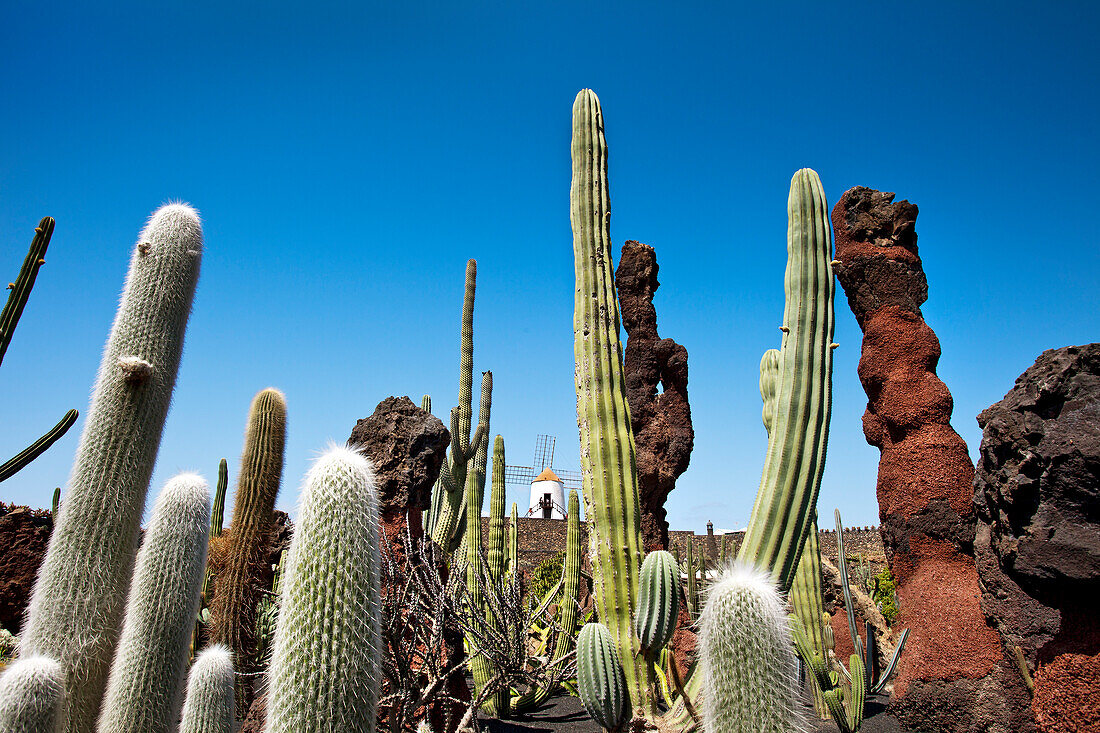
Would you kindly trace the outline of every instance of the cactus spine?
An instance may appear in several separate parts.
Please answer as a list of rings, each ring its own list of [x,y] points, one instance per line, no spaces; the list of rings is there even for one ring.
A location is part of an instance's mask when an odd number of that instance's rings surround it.
[[[187,320],[198,276],[202,247],[202,231],[197,213],[187,205],[173,204],[160,208],[151,218],[135,246],[120,306],[107,344],[66,494],[32,598],[22,642],[25,653],[51,656],[64,666],[70,698],[69,733],[89,733],[94,727],[121,621],[146,494],[178,370]]]
[[[577,641],[578,689],[583,704],[590,716],[605,730],[614,731],[630,716],[630,699],[627,693],[623,668],[618,657],[612,637],[607,628],[601,623],[587,623],[581,630]]]
[[[712,586],[699,621],[700,669],[704,694],[701,705],[704,730],[726,733],[795,733],[805,730],[797,684],[796,666],[783,601],[767,572],[740,562],[727,568]]]
[[[636,630],[643,646],[651,656],[661,650],[673,636],[679,609],[679,595],[680,583],[678,566],[671,554],[666,551],[655,551],[648,554],[642,565],[638,606],[635,615]]]
[[[816,501],[825,460],[831,402],[834,275],[832,269],[832,239],[825,196],[816,172],[803,168],[792,177],[788,208],[788,261],[785,277],[786,307],[782,326],[784,333],[779,353],[773,422],[759,490],[739,557],[769,570],[783,590],[790,587]]]
[[[619,313],[615,293],[611,250],[609,190],[607,180],[607,153],[600,102],[592,91],[586,88],[577,95],[573,107],[571,211],[576,276],[574,326],[578,425],[580,434],[582,481],[590,530],[590,551],[598,612],[601,622],[606,625],[618,649],[635,713],[652,720],[656,717],[652,666],[639,659],[640,643],[634,634],[631,612],[635,606],[642,548],[635,451],[623,373]]]
[[[64,669],[55,661],[43,656],[31,656],[19,660],[8,667],[0,678],[0,729],[6,733],[54,733],[63,728],[66,711],[67,695],[64,682]]]
[[[268,388],[261,391],[253,398],[249,413],[229,535],[230,543],[225,565],[215,582],[211,610],[212,627],[210,641],[227,645],[234,655],[237,671],[247,674],[256,671],[255,646],[255,610],[259,601],[261,582],[267,571],[267,537],[282,476],[286,434],[286,400],[280,391]],[[251,685],[240,685],[241,708],[246,711],[251,701]]]
[[[157,497],[148,529],[138,554],[124,623],[98,723],[99,733],[167,733],[174,731],[179,715],[192,631],[205,567],[210,517],[210,493],[206,481],[196,474],[181,474],[169,481]]]
[[[235,722],[234,689],[234,671],[230,649],[222,645],[214,645],[202,652],[191,669],[179,733],[231,733]]]
[[[300,501],[298,524],[288,554],[269,679],[267,733],[334,733],[341,731],[375,732],[381,673],[381,608],[378,500],[374,471],[368,459],[348,447],[334,447],[320,457],[308,473]]]

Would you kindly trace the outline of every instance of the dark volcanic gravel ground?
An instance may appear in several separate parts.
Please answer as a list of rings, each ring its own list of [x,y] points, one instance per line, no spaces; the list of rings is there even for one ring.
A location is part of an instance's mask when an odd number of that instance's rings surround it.
[[[543,706],[529,715],[506,721],[482,720],[483,729],[492,733],[599,733],[600,729],[587,715],[578,699],[564,694],[552,698]],[[887,698],[879,696],[868,699],[865,708],[865,718],[859,733],[901,733],[902,729],[896,720],[884,711]],[[812,729],[815,733],[836,733],[839,728],[831,721],[822,721],[813,717],[812,708],[808,714],[813,718]]]

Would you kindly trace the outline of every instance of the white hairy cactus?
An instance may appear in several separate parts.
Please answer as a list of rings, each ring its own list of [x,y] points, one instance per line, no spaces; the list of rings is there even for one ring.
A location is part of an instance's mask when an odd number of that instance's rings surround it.
[[[197,212],[185,204],[169,204],[154,213],[135,245],[123,294],[105,350],[66,493],[31,600],[22,641],[22,653],[44,655],[56,659],[65,670],[69,697],[69,733],[89,733],[94,729],[122,619],[147,492],[180,361],[186,325],[199,272],[203,233]]]
[[[743,563],[736,563],[726,567],[708,591],[706,603],[698,622],[703,698],[701,703],[705,733],[802,733],[807,727],[800,700],[795,658],[783,599],[767,572]]]
[[[179,733],[231,733],[235,720],[234,691],[234,670],[231,651],[223,645],[213,645],[202,652],[197,658],[190,673]]]
[[[197,474],[180,474],[166,484],[155,502],[151,519],[138,554],[123,627],[98,723],[98,733],[174,733],[178,721],[192,632],[205,568],[211,506],[211,498],[207,482]]]
[[[62,728],[65,716],[66,694],[62,667],[54,660],[40,656],[32,656],[20,660],[8,667],[0,678],[0,731],[7,733],[54,733]]]
[[[316,461],[306,478],[299,506],[298,521],[286,561],[279,616],[269,674],[267,733],[334,733],[346,731],[374,733],[381,676],[381,609],[378,504],[375,476],[368,458],[348,447],[333,447]]]

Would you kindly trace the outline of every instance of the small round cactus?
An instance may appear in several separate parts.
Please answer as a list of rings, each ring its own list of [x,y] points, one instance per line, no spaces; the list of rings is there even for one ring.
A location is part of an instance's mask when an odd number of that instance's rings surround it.
[[[64,724],[66,701],[63,669],[58,662],[44,656],[32,656],[19,660],[8,667],[0,678],[0,729],[6,733],[54,733]]]
[[[802,714],[795,658],[783,599],[768,574],[742,562],[727,567],[711,587],[699,621],[699,645],[703,695],[702,708],[704,730],[717,733],[799,733],[807,728]]]
[[[235,718],[234,695],[234,670],[231,651],[223,645],[213,645],[202,652],[195,661],[190,674],[179,733],[230,733],[233,729]]]
[[[680,581],[678,564],[669,552],[661,550],[649,553],[642,564],[639,588],[639,596],[635,618],[635,627],[643,647],[655,653],[664,647],[672,637],[679,611],[679,599]]]
[[[627,692],[625,675],[609,631],[602,623],[588,623],[580,631],[577,642],[578,691],[586,711],[604,730],[614,730],[630,715],[631,705]]]

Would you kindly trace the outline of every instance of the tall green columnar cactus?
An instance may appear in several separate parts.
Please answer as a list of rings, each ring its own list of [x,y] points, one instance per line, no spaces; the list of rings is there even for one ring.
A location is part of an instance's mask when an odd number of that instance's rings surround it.
[[[464,517],[464,493],[469,461],[473,458],[482,435],[489,432],[480,415],[476,434],[471,438],[473,365],[473,314],[476,285],[476,262],[472,259],[467,262],[461,333],[459,396],[459,404],[452,410],[450,428],[452,443],[446,466],[434,488],[429,526],[432,540],[452,553],[461,538],[458,531]]]
[[[66,494],[31,601],[22,641],[24,653],[55,657],[65,669],[70,699],[69,733],[89,733],[94,728],[122,618],[147,491],[178,370],[186,325],[199,272],[203,234],[197,213],[189,205],[171,204],[156,211],[138,239],[117,316],[107,343]]]
[[[494,440],[490,504],[490,517],[487,554],[490,578],[495,582],[500,583],[504,577],[505,561],[505,544],[504,513],[506,497],[505,467],[505,444],[502,435],[497,435]]]
[[[225,564],[216,581],[211,606],[211,641],[227,645],[233,653],[238,673],[249,674],[256,671],[255,611],[261,596],[261,580],[267,572],[267,537],[282,476],[285,448],[287,408],[285,398],[280,391],[268,388],[255,395],[250,406],[229,537],[230,541]],[[251,685],[241,684],[241,710],[246,710],[251,701]]]
[[[790,603],[794,614],[800,621],[807,634],[811,649],[825,660],[827,657],[822,620],[825,613],[821,585],[821,561],[818,540],[818,526],[815,510],[810,530],[806,538],[790,593]],[[815,709],[819,717],[826,719],[830,716],[825,700],[818,685],[812,685]]]
[[[494,440],[490,504],[490,517],[487,554],[489,582],[499,586],[504,580],[505,553],[504,512],[506,492],[505,475],[505,444],[502,435],[497,435]],[[510,695],[506,689],[489,698],[487,710],[491,709],[499,718],[508,717],[510,706]],[[486,618],[489,623],[497,623],[496,614],[488,613],[486,608]]]
[[[615,293],[611,250],[609,190],[607,180],[607,152],[600,104],[592,90],[581,90],[573,105],[571,210],[576,277],[574,325],[578,426],[580,433],[582,482],[590,531],[590,551],[599,618],[612,635],[622,663],[633,708],[637,714],[651,719],[656,716],[652,666],[639,659],[640,643],[634,633],[631,614],[636,602],[642,551],[635,450],[623,372],[619,313]]]
[[[64,669],[55,661],[43,656],[30,656],[19,660],[8,667],[0,678],[0,729],[6,733],[55,733],[63,728],[66,714],[67,695],[64,682]]]
[[[792,609],[808,633],[811,648],[825,659],[827,655],[825,650],[822,622],[824,611],[821,583],[821,568],[818,541],[818,529],[815,509],[812,513],[812,524],[806,537],[791,589],[790,598]],[[770,348],[764,353],[760,365],[760,390],[763,404],[762,419],[770,441],[775,420],[776,399],[779,381],[780,351]],[[815,710],[819,717],[828,720],[829,712],[825,699],[819,686],[811,684]]]
[[[473,623],[484,623],[486,611],[482,584],[483,576],[481,565],[482,542],[481,537],[481,512],[485,479],[487,437],[482,435],[476,450],[472,468],[468,473],[465,491],[466,501],[466,511],[464,540],[467,599],[467,613],[480,618]],[[470,669],[478,695],[495,673],[487,657],[479,653],[473,639],[468,637],[467,642],[471,653]],[[479,418],[485,418],[491,399],[492,377],[490,371],[483,375],[481,411]],[[487,702],[490,714],[498,715],[497,705],[500,701],[495,697]]]
[[[831,402],[834,275],[832,269],[832,239],[825,196],[816,172],[802,168],[792,179],[788,207],[788,260],[785,278],[786,305],[784,314],[782,347],[779,352],[774,414],[760,487],[739,557],[769,571],[784,590],[791,584],[816,502],[825,460]]]
[[[568,501],[566,552],[563,563],[562,588],[559,602],[560,628],[550,660],[553,661],[562,658],[571,652],[576,643],[576,628],[578,620],[579,602],[580,571],[582,554],[580,538],[580,506],[579,497],[575,489],[571,489]],[[557,684],[549,684],[526,693],[513,701],[513,707],[520,712],[536,707],[549,698],[556,688]]]
[[[98,733],[174,733],[178,721],[189,655],[189,646],[205,568],[211,507],[211,499],[207,481],[195,474],[180,474],[167,483],[155,502],[151,519],[138,554],[123,627],[98,723]]]
[[[279,618],[269,673],[267,733],[336,733],[346,731],[375,732],[378,696],[382,681],[381,603],[378,499],[374,469],[366,457],[347,447],[333,447],[316,462],[307,475],[299,507],[298,522],[286,561]]]
[[[36,228],[31,245],[16,279],[7,286],[11,292],[0,314],[0,363],[2,361],[41,267],[45,262],[44,258],[56,223],[52,217],[44,217]],[[0,481],[6,480],[30,463],[67,432],[77,419],[77,410],[69,410],[53,428],[21,452],[0,466]]]
[[[799,733],[805,730],[797,681],[796,665],[783,601],[768,573],[740,561],[727,568],[712,586],[699,621],[699,655],[703,694],[701,705],[704,730],[725,733]]]
[[[230,649],[222,645],[214,645],[203,651],[196,660],[190,673],[179,733],[231,733],[235,722],[234,685],[234,671]]]
[[[687,576],[686,598],[690,615],[693,620],[698,618],[700,610],[699,606],[697,580],[696,573],[696,566],[693,553],[693,541],[689,536],[686,546],[685,572]]]
[[[513,501],[511,509],[507,537],[507,562],[506,571],[509,576],[511,576],[518,572],[518,505]]]

